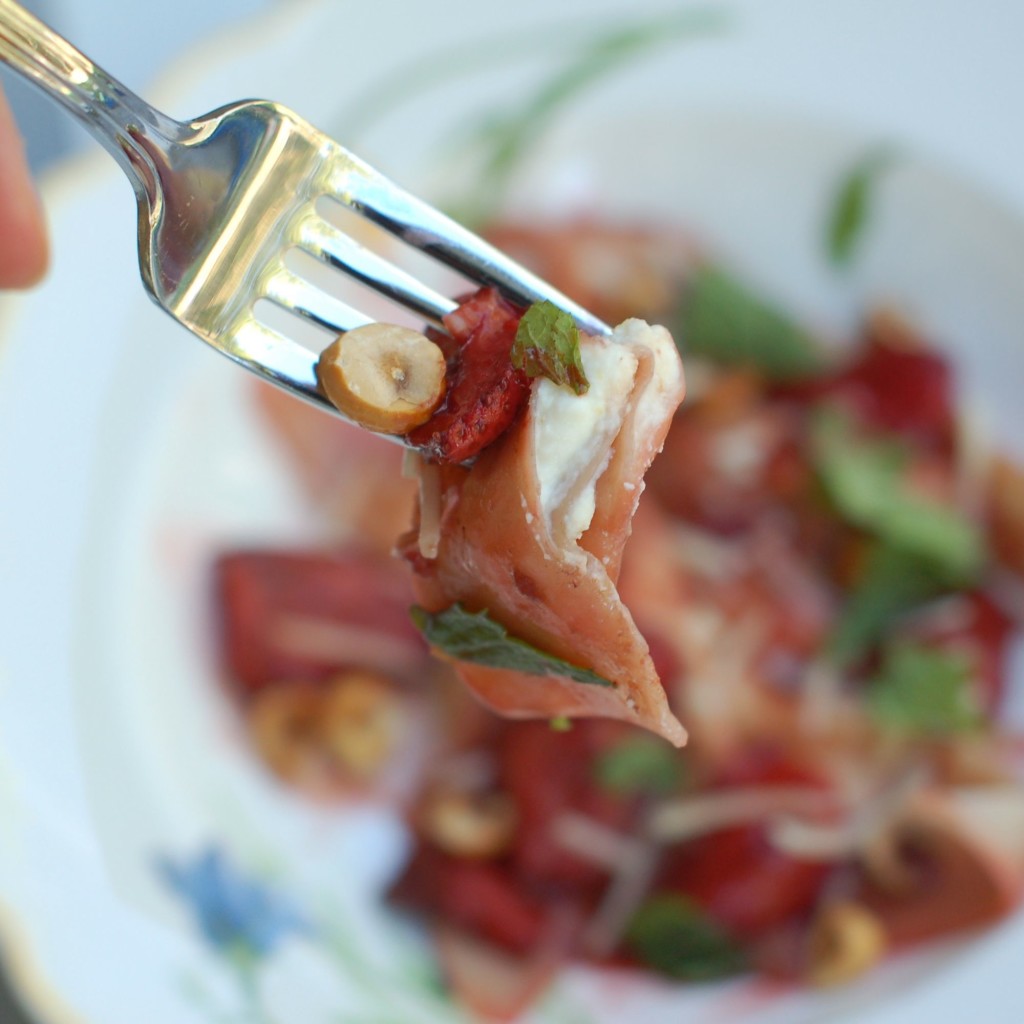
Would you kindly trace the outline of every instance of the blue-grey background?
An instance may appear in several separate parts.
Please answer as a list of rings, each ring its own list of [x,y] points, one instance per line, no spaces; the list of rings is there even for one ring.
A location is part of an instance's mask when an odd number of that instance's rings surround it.
[[[152,6],[128,0],[20,0],[22,5],[43,19],[129,88],[144,94],[147,87],[173,59],[210,33],[224,29],[271,7],[275,0],[178,0],[166,5]],[[89,144],[86,131],[31,86],[24,84],[4,68],[0,77],[27,143],[30,161],[36,170],[41,170],[68,153]]]

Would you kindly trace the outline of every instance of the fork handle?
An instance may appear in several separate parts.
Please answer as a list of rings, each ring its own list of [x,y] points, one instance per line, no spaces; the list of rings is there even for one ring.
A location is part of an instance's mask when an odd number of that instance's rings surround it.
[[[12,0],[0,0],[0,61],[37,85],[79,119],[91,133],[117,159],[137,190],[149,192],[154,176],[153,161],[184,137],[187,127],[156,110],[103,70],[53,30]]]

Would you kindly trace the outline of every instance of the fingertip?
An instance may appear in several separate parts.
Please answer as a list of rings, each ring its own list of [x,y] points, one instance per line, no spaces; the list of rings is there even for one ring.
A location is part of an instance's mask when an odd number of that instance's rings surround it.
[[[22,208],[15,211],[0,211],[0,289],[18,289],[27,288],[39,283],[46,274],[49,264],[49,243],[43,220],[38,210]]]
[[[0,92],[0,288],[23,288],[35,284],[45,275],[49,260],[49,247],[44,216],[39,198],[29,173],[22,142],[4,97]]]

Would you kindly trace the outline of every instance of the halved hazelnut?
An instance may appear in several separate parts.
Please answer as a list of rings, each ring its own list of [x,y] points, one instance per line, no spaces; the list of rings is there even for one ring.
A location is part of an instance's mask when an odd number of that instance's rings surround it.
[[[429,840],[445,852],[457,856],[476,858],[490,858],[505,852],[513,839],[517,818],[514,805],[508,797],[500,793],[472,793],[442,788],[429,795],[422,810],[421,825]]]
[[[318,736],[321,710],[321,694],[315,686],[302,683],[287,683],[265,689],[252,702],[248,711],[248,727],[256,749],[268,767],[282,780],[308,789],[319,790],[328,783],[329,767]]]
[[[810,938],[809,980],[815,985],[828,986],[843,984],[853,980],[869,970],[884,954],[887,944],[885,928],[880,918],[865,906],[852,902],[842,902],[825,907],[813,923]]]
[[[327,398],[344,414],[363,427],[382,433],[404,434],[427,421],[440,404],[445,392],[445,358],[440,348],[422,333],[397,325],[372,323],[354,329],[342,335],[321,353],[316,370],[319,383]]]
[[[402,702],[394,686],[389,680],[369,672],[349,672],[333,679],[324,693],[320,731],[325,748],[339,768],[347,774],[365,779],[373,776],[383,767],[398,747],[405,725],[405,715]]]

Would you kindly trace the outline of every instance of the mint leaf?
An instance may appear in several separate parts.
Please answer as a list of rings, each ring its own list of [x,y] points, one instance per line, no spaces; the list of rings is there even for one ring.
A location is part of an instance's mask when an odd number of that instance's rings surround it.
[[[727,931],[687,898],[669,894],[653,898],[641,907],[627,929],[625,940],[627,949],[645,965],[673,979],[692,981],[702,981],[727,977],[744,971],[748,965],[745,951]]]
[[[880,723],[901,731],[930,736],[939,736],[971,730],[981,726],[983,716],[972,687],[971,661],[961,653],[940,650],[909,642],[902,642],[889,647],[879,673],[870,683],[867,693],[867,704],[872,714]]]
[[[573,45],[571,37],[553,27],[547,34],[547,42],[555,41],[559,55],[565,58],[552,73],[534,88],[522,90],[517,101],[483,119],[468,140],[483,157],[477,204],[485,211],[499,202],[514,174],[565,108],[599,82],[631,63],[650,56],[653,51],[686,38],[717,32],[729,23],[722,12],[710,6],[705,9],[693,9],[629,20],[602,30],[584,42]],[[507,40],[503,38],[495,48],[498,53],[505,52]]]
[[[556,384],[569,387],[578,395],[589,391],[589,384],[583,367],[580,346],[580,332],[573,318],[554,304],[545,300],[530,306],[520,319],[510,357],[513,366],[526,372],[529,377],[545,376]]]
[[[818,411],[811,424],[811,455],[817,474],[830,500],[849,522],[873,534],[893,548],[917,558],[947,584],[965,585],[977,576],[986,557],[982,532],[956,509],[910,492],[904,482],[904,469],[909,460],[909,451],[897,438],[867,438],[859,435],[852,418],[837,408],[826,407]]]
[[[594,775],[599,785],[607,791],[621,795],[635,795],[644,793],[669,794],[678,790],[683,780],[683,765],[677,752],[666,743],[653,737],[637,736],[623,740],[601,753],[594,765]]]
[[[455,659],[536,676],[562,676],[581,683],[612,687],[616,684],[594,672],[542,651],[523,640],[511,636],[504,627],[492,619],[486,610],[476,613],[469,612],[457,603],[440,612],[431,614],[419,606],[413,606],[410,615],[431,646]]]
[[[824,407],[816,411],[811,424],[811,451],[818,474],[829,496],[842,513],[855,524],[862,526],[874,524],[884,516],[891,501],[890,491],[897,483],[910,458],[905,446],[896,439],[866,440],[858,436],[853,419],[838,408]]]
[[[335,135],[351,140],[375,127],[395,111],[460,80],[485,95],[489,85],[487,75],[497,67],[518,65],[528,68],[542,61],[550,65],[543,75],[510,95],[512,99],[473,120],[463,118],[459,125],[470,124],[454,139],[442,136],[443,153],[481,165],[480,179],[471,196],[460,195],[458,205],[469,219],[484,219],[499,206],[508,183],[567,107],[593,87],[620,70],[680,41],[714,34],[729,26],[728,13],[711,6],[629,17],[616,22],[600,17],[551,21],[541,27],[460,41],[456,46],[436,48],[414,60],[405,61],[357,93],[337,121],[343,126]]]
[[[824,354],[813,339],[779,309],[750,291],[736,279],[719,268],[705,265],[696,270],[685,293],[678,317],[676,336],[684,355],[699,355],[729,366],[750,366],[769,379],[781,381],[806,377],[822,371],[826,362]]]
[[[827,223],[826,244],[830,260],[836,266],[848,265],[869,221],[874,196],[880,177],[895,163],[896,153],[890,145],[880,145],[874,147],[861,157],[843,177],[838,188]]]
[[[948,589],[933,569],[918,557],[884,543],[876,542],[869,551],[862,573],[840,614],[830,636],[826,653],[831,661],[841,667],[847,666],[863,656],[876,645],[897,616]]]

